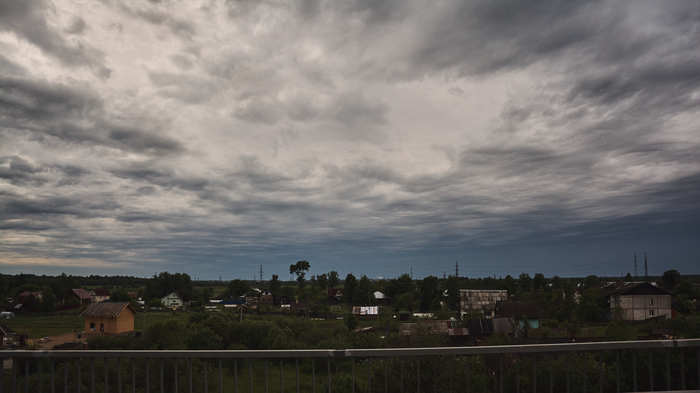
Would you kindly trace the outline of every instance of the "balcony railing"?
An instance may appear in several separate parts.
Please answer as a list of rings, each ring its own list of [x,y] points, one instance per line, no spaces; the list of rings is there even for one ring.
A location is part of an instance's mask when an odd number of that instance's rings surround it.
[[[108,350],[104,351],[52,350],[16,350],[0,351],[3,365],[0,375],[0,392],[119,392],[237,392],[310,392],[314,393],[369,392],[433,393],[442,392],[608,392],[700,389],[700,339],[670,340],[458,347],[322,350]]]

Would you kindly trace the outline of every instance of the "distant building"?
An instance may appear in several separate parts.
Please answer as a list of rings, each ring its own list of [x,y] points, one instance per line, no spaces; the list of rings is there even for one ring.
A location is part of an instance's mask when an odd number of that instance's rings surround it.
[[[85,321],[85,333],[88,335],[115,335],[133,331],[135,315],[134,311],[128,303],[120,303],[104,302],[90,304],[81,314]]]
[[[93,303],[98,303],[108,301],[110,298],[110,294],[109,290],[101,288],[99,288],[92,291],[94,294],[92,300]]]
[[[374,299],[377,304],[387,304],[390,300],[390,298],[384,293],[380,291],[374,291],[373,294]]]
[[[669,320],[672,316],[672,303],[671,294],[665,290],[646,282],[634,284],[624,285],[609,295],[611,312],[614,319],[629,320],[644,320],[652,318],[662,317]]]
[[[507,290],[489,290],[467,289],[460,289],[460,304],[461,316],[463,317],[467,314],[482,314],[488,318],[493,318],[495,314],[494,311],[498,302],[506,301],[508,297],[508,293]]]
[[[161,298],[161,304],[165,307],[174,310],[180,309],[185,305],[182,299],[177,293],[173,292]]]
[[[93,291],[89,291],[81,288],[75,288],[71,291],[78,300],[81,305],[84,304],[88,304],[92,303],[94,296],[95,295]]]
[[[497,303],[495,313],[496,317],[510,318],[517,322],[519,328],[523,328],[526,326],[531,329],[535,329],[540,327],[540,318],[542,318],[542,307],[533,302],[526,302],[505,301]]]
[[[42,301],[43,299],[43,295],[41,291],[23,291],[17,295],[17,299],[19,303],[23,303],[27,302],[30,297],[32,297],[37,301]]]
[[[352,309],[352,313],[353,315],[362,316],[378,316],[380,311],[378,306],[353,306]]]

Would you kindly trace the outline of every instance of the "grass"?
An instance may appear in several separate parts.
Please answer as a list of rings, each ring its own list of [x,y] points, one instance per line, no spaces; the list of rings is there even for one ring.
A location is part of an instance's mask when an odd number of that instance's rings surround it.
[[[67,312],[53,313],[31,313],[18,315],[14,318],[2,321],[3,324],[20,334],[26,334],[31,338],[39,338],[47,336],[54,336],[84,329],[83,320],[77,311],[73,310],[69,313]],[[135,330],[143,330],[152,324],[172,319],[178,319],[184,322],[189,318],[190,313],[182,312],[175,313],[169,312],[150,312],[146,313],[140,312],[136,314],[135,325]]]
[[[76,312],[71,313],[45,314],[23,314],[8,320],[2,320],[4,324],[18,333],[22,334],[26,334],[31,338],[40,338],[46,336],[53,336],[71,332],[83,329],[83,320]]]

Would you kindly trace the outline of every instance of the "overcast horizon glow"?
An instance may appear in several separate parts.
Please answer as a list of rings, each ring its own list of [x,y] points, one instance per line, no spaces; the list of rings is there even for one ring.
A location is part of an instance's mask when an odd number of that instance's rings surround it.
[[[390,277],[413,270],[415,276],[450,274],[459,260],[460,273],[472,277],[542,272],[546,275],[622,275],[633,271],[632,254],[648,254],[651,275],[674,267],[683,273],[700,273],[700,133],[698,129],[700,90],[700,3],[639,1],[542,2],[502,1],[246,1],[0,0],[0,272],[150,275],[159,271],[185,272],[203,279],[251,278],[262,263],[266,277],[275,272],[285,279],[289,264],[304,258],[311,262],[311,274],[329,271]]]

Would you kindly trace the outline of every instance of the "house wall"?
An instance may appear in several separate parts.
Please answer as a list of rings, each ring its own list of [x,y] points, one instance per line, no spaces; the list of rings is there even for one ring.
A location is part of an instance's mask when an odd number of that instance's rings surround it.
[[[134,313],[129,308],[125,308],[116,319],[112,318],[85,317],[85,332],[88,334],[106,334],[108,335],[129,332],[134,330]],[[100,324],[104,324],[104,332],[101,332],[100,328]],[[91,323],[95,323],[93,331],[90,326]]]
[[[468,290],[462,289],[460,292],[460,301],[461,313],[463,315],[469,312],[482,312],[487,316],[493,317],[495,306],[497,302],[507,300],[508,296],[507,290]]]
[[[624,320],[643,320],[663,316],[667,319],[670,319],[672,315],[671,302],[671,295],[622,295],[614,297],[611,303],[611,311],[614,313],[619,310],[619,315],[614,316]]]

